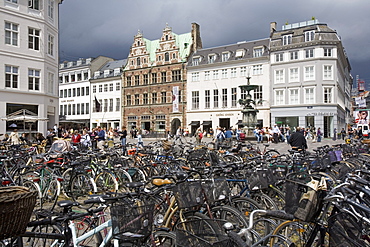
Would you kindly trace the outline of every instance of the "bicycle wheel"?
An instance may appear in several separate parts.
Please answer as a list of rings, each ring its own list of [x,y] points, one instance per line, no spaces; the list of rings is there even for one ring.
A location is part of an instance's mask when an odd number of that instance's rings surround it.
[[[255,192],[251,192],[251,199],[255,200],[258,204],[262,206],[263,209],[268,210],[279,210],[278,206],[275,204],[274,200],[265,194],[261,192],[257,192],[257,191]]]
[[[148,246],[152,246],[169,247],[175,247],[176,245],[176,234],[172,232],[162,231],[156,231],[153,235],[154,246],[152,243],[149,243]],[[151,242],[152,240],[150,239],[149,241]]]
[[[97,227],[97,219],[94,219],[86,217],[82,219],[80,219],[74,220],[75,228],[77,237],[81,236],[91,230]],[[103,239],[102,235],[100,232],[96,232],[91,236],[85,239],[78,243],[75,243],[79,246],[98,246],[102,243]]]
[[[275,150],[270,150],[268,151],[263,155],[269,158],[275,158],[281,154],[277,151]]]
[[[64,240],[52,239],[43,238],[31,237],[22,237],[22,243],[24,247],[43,247],[54,246],[58,247],[63,246],[66,244]],[[38,233],[46,233],[59,234],[63,234],[64,231],[60,225],[40,225],[42,226],[37,226],[31,227],[27,229],[27,232]]]
[[[131,177],[132,181],[135,182],[142,182],[146,181],[146,176],[143,171],[140,170],[140,169],[133,167],[130,168],[129,167],[127,171]]]
[[[48,186],[44,192],[44,195],[42,199],[43,204],[46,203],[54,203],[58,198],[60,194],[60,190],[61,186],[59,181],[55,179],[53,179],[49,182]]]
[[[229,233],[228,231],[228,236],[232,244],[232,246],[237,247],[246,247],[246,243],[245,242],[236,232],[230,231]]]
[[[90,194],[94,194],[97,192],[96,185],[93,179],[86,174],[82,173],[78,174],[77,174],[71,179],[70,186],[71,196],[74,202],[75,201],[79,202],[83,205],[83,201],[88,199]]]
[[[211,209],[212,215],[214,218],[224,220],[231,223],[235,226],[237,226],[237,229],[247,228],[248,226],[248,222],[244,215],[237,209],[230,206],[224,205],[225,206],[220,206],[212,207]]]
[[[101,171],[96,177],[94,182],[96,183],[97,191],[98,194],[107,194],[107,192],[114,192],[118,191],[119,186],[116,178],[114,175],[107,171]]]

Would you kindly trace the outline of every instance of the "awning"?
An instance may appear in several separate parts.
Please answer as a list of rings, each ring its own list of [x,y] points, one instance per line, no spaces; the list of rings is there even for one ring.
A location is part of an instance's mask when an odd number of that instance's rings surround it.
[[[193,121],[188,125],[195,126],[200,126],[200,121]]]
[[[212,125],[212,121],[203,121],[202,125]]]

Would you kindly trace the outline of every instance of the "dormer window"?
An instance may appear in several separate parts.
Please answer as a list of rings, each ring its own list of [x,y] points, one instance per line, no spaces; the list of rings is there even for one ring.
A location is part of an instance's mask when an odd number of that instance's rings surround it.
[[[283,45],[287,45],[292,43],[292,34],[287,34],[289,35],[284,35],[282,39],[283,41]]]
[[[315,34],[314,30],[310,30],[312,31],[306,31],[304,34],[304,38],[305,42],[313,41],[314,40],[314,36]]]
[[[120,68],[115,68],[114,71],[114,76],[116,76],[120,74]]]
[[[208,59],[208,63],[211,64],[215,62],[216,58],[216,54],[213,54],[209,55]]]
[[[224,62],[228,60],[230,56],[230,52],[225,52],[223,53],[222,54],[222,62]]]
[[[104,73],[104,77],[106,77],[110,74],[110,70],[105,70]]]
[[[200,57],[199,56],[197,57],[193,57],[192,60],[192,65],[194,66],[198,66],[200,62]]]
[[[98,78],[100,75],[100,71],[95,71],[94,74],[94,78]]]
[[[245,50],[244,49],[240,49],[236,51],[235,57],[238,59],[242,58],[244,56],[245,52]]]
[[[253,57],[261,57],[263,54],[263,47],[257,47],[253,49]]]

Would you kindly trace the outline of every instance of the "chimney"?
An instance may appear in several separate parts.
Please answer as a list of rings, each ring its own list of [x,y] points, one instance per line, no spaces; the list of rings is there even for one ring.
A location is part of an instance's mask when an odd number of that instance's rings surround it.
[[[276,32],[276,27],[277,23],[275,22],[271,22],[270,25],[270,34],[272,34],[275,30]]]
[[[192,37],[192,45],[191,52],[195,52],[197,49],[201,49],[202,47],[202,43],[200,35],[200,26],[196,23],[192,23],[192,29],[191,33]]]

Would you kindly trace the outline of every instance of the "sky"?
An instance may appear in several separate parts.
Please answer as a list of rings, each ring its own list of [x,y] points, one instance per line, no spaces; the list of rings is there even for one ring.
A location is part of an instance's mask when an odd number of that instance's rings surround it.
[[[277,29],[280,30],[285,23],[295,23],[309,20],[314,17],[331,28],[336,30],[342,41],[352,68],[351,73],[354,78],[358,75],[360,79],[365,80],[370,90],[370,0],[242,0],[64,0],[60,6],[59,40],[60,61],[75,61],[82,58],[105,56],[117,59],[123,59],[127,57],[135,36],[140,29],[146,39],[153,40],[159,39],[167,23],[174,33],[179,34],[191,32],[191,23],[195,22],[199,24],[203,48],[207,48],[235,43],[241,41],[250,41],[269,37],[270,27],[270,22],[277,22]]]

